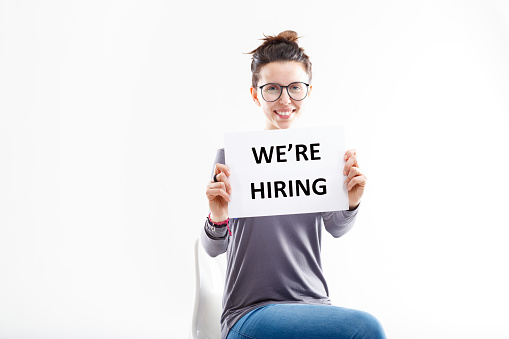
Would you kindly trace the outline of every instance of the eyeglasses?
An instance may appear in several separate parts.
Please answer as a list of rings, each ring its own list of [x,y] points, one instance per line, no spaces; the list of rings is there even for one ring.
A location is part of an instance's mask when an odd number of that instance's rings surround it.
[[[290,98],[296,101],[301,101],[307,96],[309,84],[302,82],[294,82],[286,86],[282,86],[278,84],[272,83],[268,83],[264,85],[257,87],[260,88],[263,99],[268,102],[273,102],[279,99],[282,93],[283,88],[286,88],[288,94]]]

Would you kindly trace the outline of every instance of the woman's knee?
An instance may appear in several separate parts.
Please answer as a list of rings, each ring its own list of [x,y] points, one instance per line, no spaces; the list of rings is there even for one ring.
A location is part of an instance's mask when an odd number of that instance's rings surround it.
[[[377,318],[369,313],[362,311],[358,311],[358,313],[356,316],[357,330],[356,334],[352,338],[377,339],[385,339],[386,337],[384,330],[381,324]]]

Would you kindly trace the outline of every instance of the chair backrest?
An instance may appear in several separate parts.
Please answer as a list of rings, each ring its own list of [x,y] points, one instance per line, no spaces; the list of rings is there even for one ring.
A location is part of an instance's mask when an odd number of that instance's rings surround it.
[[[214,258],[210,257],[204,250],[199,238],[195,243],[194,253],[195,255],[195,268],[196,282],[195,301],[192,324],[192,332],[191,334],[193,339],[220,339],[220,318],[222,311],[222,298],[225,280],[226,270],[226,256],[223,254]]]

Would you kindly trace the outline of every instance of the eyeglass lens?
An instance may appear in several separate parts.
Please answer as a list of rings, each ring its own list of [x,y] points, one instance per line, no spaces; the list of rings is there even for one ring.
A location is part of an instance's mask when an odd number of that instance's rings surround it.
[[[305,83],[300,82],[296,82],[284,87],[287,89],[289,95],[292,99],[297,101],[302,100],[306,97],[307,93],[307,87]],[[262,89],[262,94],[263,98],[267,101],[275,101],[281,96],[283,87],[277,84],[266,84]]]

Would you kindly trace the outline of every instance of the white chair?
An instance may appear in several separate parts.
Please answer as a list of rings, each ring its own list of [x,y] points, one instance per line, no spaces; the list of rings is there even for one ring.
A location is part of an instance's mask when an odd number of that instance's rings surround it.
[[[194,255],[195,253],[195,273],[196,281],[195,302],[192,323],[192,332],[190,337],[193,339],[220,339],[220,318],[222,311],[222,298],[226,272],[226,256],[223,254],[213,258],[208,255],[203,248],[199,238],[195,241]]]

